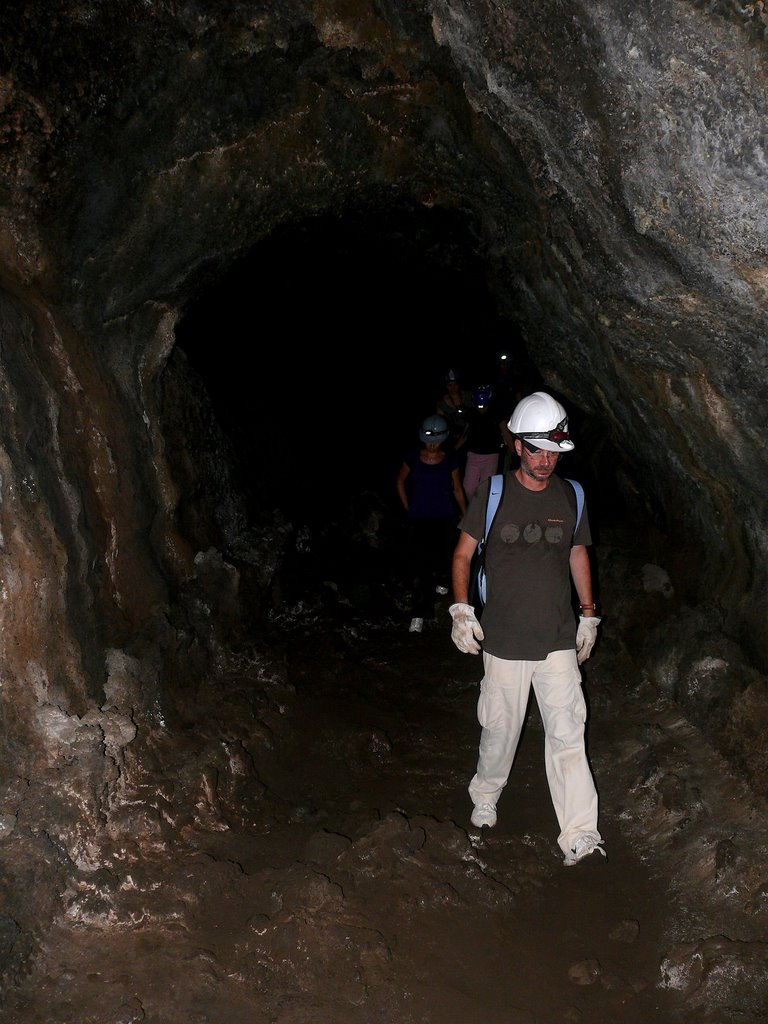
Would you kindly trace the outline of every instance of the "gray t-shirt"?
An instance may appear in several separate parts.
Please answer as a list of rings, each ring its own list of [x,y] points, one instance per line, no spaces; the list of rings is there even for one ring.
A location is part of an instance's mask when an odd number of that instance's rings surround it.
[[[482,614],[485,652],[506,660],[542,660],[553,651],[571,649],[575,646],[576,621],[572,607],[569,557],[572,545],[591,545],[591,538],[586,505],[575,537],[576,503],[573,488],[560,477],[552,476],[545,491],[532,491],[520,484],[513,471],[505,475],[505,489],[486,548],[486,602]],[[483,535],[486,501],[490,481],[485,479],[479,486],[459,524],[460,529],[479,540]]]

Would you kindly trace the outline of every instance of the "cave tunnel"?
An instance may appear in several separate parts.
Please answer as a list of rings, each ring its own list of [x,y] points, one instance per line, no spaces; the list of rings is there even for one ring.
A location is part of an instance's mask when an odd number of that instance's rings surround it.
[[[326,506],[374,483],[380,490],[385,476],[389,493],[405,446],[411,444],[421,420],[432,411],[443,391],[443,375],[448,367],[461,367],[468,388],[493,377],[496,353],[505,347],[527,360],[516,325],[496,314],[465,219],[450,211],[401,206],[377,211],[319,216],[275,231],[191,302],[176,330],[177,342],[206,383],[219,420],[242,454],[243,483],[260,478],[267,466],[273,501],[284,495],[285,507],[300,512],[290,491],[298,488],[301,502],[310,504],[320,484]]]
[[[468,390],[495,379],[499,352],[509,354],[521,394],[548,387],[523,341],[518,323],[498,313],[468,219],[452,210],[403,205],[319,216],[276,230],[214,281],[203,282],[176,327],[176,343],[203,382],[218,421],[231,446],[239,486],[253,514],[269,505],[280,508],[291,521],[301,524],[338,515],[357,494],[372,492],[391,516],[399,515],[394,483],[404,452],[414,445],[418,427],[443,394],[445,370],[457,367]],[[570,422],[585,438],[568,463],[590,482],[595,522],[628,523],[633,515],[622,497],[619,480],[632,478],[631,464],[606,433],[608,427],[571,403]],[[660,526],[646,521],[654,513],[649,506],[635,509],[642,533]],[[642,491],[637,481],[631,482],[630,494]],[[589,443],[598,440],[590,459]]]
[[[768,671],[768,389],[765,153],[767,18],[761,5],[678,3],[401,3],[282,4],[7,2],[0,20],[0,617],[0,871],[1,1024],[245,1024],[262,1018],[285,1024],[432,1024],[519,1019],[620,1024],[762,1024],[767,1001]],[[583,482],[588,498],[600,636],[583,673],[590,752],[609,855],[565,873],[555,845],[534,702],[495,830],[469,828],[467,782],[476,758],[479,663],[453,647],[446,594],[420,636],[408,634],[410,577],[394,477],[453,366],[473,385],[491,379],[499,350],[510,352],[522,393],[545,389],[565,406],[576,446],[559,469]]]
[[[405,453],[414,446],[418,427],[443,394],[446,368],[458,368],[468,389],[495,379],[499,352],[509,354],[521,395],[547,387],[514,322],[497,313],[469,221],[454,211],[404,204],[318,216],[276,230],[218,278],[202,282],[175,329],[176,343],[202,381],[227,444],[248,518],[262,520],[265,510],[278,509],[292,529],[282,559],[281,596],[299,600],[326,577],[345,583],[359,601],[368,588],[407,587],[409,571],[404,517],[393,485]],[[569,415],[574,435],[584,438],[566,464],[589,488],[593,535],[597,541],[602,524],[636,529],[651,558],[655,539],[665,528],[652,520],[651,506],[628,508],[618,482],[632,481],[631,464],[603,433],[606,427],[572,404]],[[379,516],[375,552],[357,548],[359,522],[374,513]],[[195,517],[179,509],[180,519],[191,523]],[[630,494],[642,493],[638,483],[630,483]],[[600,567],[593,565],[597,590]],[[682,573],[677,588],[687,586]]]

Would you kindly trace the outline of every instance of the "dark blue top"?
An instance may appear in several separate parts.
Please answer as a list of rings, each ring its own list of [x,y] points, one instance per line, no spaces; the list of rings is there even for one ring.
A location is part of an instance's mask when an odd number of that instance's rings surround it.
[[[420,449],[415,449],[405,456],[404,461],[410,471],[405,481],[409,502],[408,517],[416,519],[454,517],[457,513],[457,507],[453,494],[452,472],[459,467],[459,460],[454,452],[446,451],[444,460],[435,464],[425,464],[420,457]]]

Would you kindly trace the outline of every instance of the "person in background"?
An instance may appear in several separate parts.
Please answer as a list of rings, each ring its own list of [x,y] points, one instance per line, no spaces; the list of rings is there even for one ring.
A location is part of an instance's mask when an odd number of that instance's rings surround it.
[[[497,804],[509,777],[533,687],[543,722],[546,777],[560,829],[558,843],[568,867],[597,851],[606,856],[598,826],[598,799],[585,748],[586,709],[579,666],[588,658],[595,643],[600,618],[596,616],[588,548],[592,540],[585,506],[578,524],[575,497],[569,483],[554,474],[561,455],[574,448],[564,407],[546,392],[535,392],[519,401],[509,422],[520,466],[506,475],[502,499],[485,547],[486,593],[481,626],[468,599],[471,563],[479,539],[483,536],[488,485],[479,487],[459,525],[461,531],[452,562],[453,603],[450,607],[453,643],[466,654],[483,653],[484,672],[477,709],[481,732],[476,772],[468,787],[474,807],[470,819],[475,828],[496,826]],[[581,607],[577,626],[572,608],[572,583]]]
[[[427,417],[422,423],[419,433],[421,445],[406,454],[397,476],[396,484],[398,496],[407,514],[408,526],[408,555],[412,572],[411,618],[409,632],[422,633],[425,619],[434,618],[436,594],[447,595],[452,555],[459,516],[466,512],[467,504],[460,478],[458,457],[455,452],[444,447],[449,440],[449,428],[445,418],[436,414]]]
[[[471,392],[463,388],[459,371],[455,369],[447,369],[445,376],[445,390],[442,396],[437,402],[436,413],[444,417],[448,423],[450,436],[449,445],[459,456],[461,470],[464,465],[468,415],[472,404]]]
[[[497,472],[502,440],[497,419],[492,388],[488,385],[480,385],[472,390],[473,407],[469,410],[466,440],[466,459],[462,486],[469,501],[481,481]]]

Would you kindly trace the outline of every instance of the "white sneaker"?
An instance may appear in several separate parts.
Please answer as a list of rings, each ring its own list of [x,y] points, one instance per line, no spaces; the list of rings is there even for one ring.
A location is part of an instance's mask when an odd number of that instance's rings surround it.
[[[497,815],[495,806],[489,802],[485,802],[475,805],[471,817],[471,824],[480,829],[484,826],[491,828],[495,826],[497,822]]]
[[[434,588],[437,595],[444,596],[448,594],[448,588],[444,586],[438,585]]]
[[[423,629],[423,618],[417,617],[413,617],[410,623],[409,630],[410,633],[421,633]]]
[[[573,866],[581,860],[597,851],[605,857],[607,856],[605,851],[602,847],[602,840],[597,841],[592,837],[588,835],[582,835],[576,840],[571,849],[564,857],[564,866]]]

